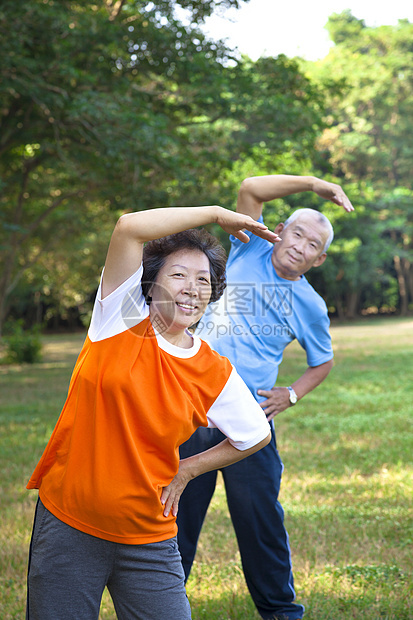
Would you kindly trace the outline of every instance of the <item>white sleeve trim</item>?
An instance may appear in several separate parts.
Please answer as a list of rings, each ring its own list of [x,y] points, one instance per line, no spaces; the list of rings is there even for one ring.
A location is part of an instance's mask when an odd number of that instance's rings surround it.
[[[101,290],[103,271],[97,293],[88,334],[91,341],[99,341],[121,333],[135,326],[148,316],[149,311],[142,292],[141,285],[141,280],[143,272],[143,265],[141,265],[137,271],[107,296],[103,300],[101,296]]]
[[[234,367],[229,378],[221,393],[211,407],[207,414],[209,427],[218,428],[229,440],[232,445],[239,450],[245,450],[254,446],[267,437],[270,431],[269,423],[261,407],[252,395],[250,391]]]
[[[103,299],[101,291],[102,283],[104,272],[104,268],[103,268],[97,293],[96,297],[96,301],[105,304],[109,300],[111,300],[119,295],[124,294],[132,287],[136,286],[137,282],[141,281],[143,273],[143,266],[142,262],[137,271],[122,283],[113,291]]]

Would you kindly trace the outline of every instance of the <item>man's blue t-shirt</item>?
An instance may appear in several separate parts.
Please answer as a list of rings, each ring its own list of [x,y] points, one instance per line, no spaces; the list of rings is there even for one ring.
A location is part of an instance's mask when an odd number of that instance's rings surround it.
[[[205,314],[198,325],[197,333],[219,353],[229,358],[257,400],[265,400],[256,394],[258,389],[269,390],[274,386],[285,347],[296,338],[306,352],[308,366],[317,366],[333,359],[333,353],[329,331],[330,324],[325,302],[302,275],[298,281],[289,281],[278,276],[271,262],[273,245],[251,233],[249,243],[245,244],[231,236],[231,249],[227,264],[227,288],[219,301],[209,305]]]

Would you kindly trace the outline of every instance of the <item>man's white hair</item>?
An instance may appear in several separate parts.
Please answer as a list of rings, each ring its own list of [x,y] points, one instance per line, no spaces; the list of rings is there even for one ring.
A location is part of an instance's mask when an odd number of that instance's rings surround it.
[[[331,223],[325,215],[318,211],[313,209],[307,208],[301,208],[294,211],[288,218],[284,223],[285,228],[294,221],[302,215],[308,214],[315,215],[318,222],[321,225],[328,231],[328,236],[322,252],[327,252],[328,249],[334,237],[334,231]]]

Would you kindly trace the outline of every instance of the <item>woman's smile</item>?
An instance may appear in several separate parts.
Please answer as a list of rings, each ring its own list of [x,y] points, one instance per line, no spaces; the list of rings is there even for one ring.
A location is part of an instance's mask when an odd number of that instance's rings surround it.
[[[203,252],[196,250],[181,250],[168,256],[164,264],[158,273],[157,278],[151,289],[152,300],[150,306],[151,317],[158,315],[164,327],[163,336],[185,330],[201,318],[211,297],[211,282],[209,262],[208,258]]]

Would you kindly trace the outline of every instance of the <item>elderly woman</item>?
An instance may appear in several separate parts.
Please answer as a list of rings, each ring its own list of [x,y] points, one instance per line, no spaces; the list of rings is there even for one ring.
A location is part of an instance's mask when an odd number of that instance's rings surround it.
[[[227,466],[259,450],[270,441],[269,426],[264,413],[229,362],[188,330],[200,319],[209,302],[219,299],[225,287],[225,252],[216,239],[204,230],[188,229],[215,222],[242,241],[249,241],[244,229],[275,242],[279,238],[264,225],[247,216],[215,206],[155,209],[121,216],[113,232],[88,334],[72,375],[67,399],[52,435],[27,487],[40,489],[29,557],[27,618],[31,620],[98,619],[103,589],[108,586],[118,618],[132,620],[170,618],[185,620],[191,617],[176,538],[176,520],[179,498],[189,480],[208,471]],[[179,461],[179,447],[200,426],[218,427],[227,438],[214,448]]]

